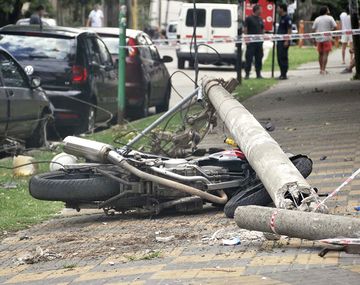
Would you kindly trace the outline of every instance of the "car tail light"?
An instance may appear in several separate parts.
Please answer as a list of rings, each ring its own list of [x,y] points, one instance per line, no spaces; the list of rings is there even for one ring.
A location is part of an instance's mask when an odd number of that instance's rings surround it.
[[[138,53],[138,48],[136,47],[136,43],[135,39],[131,38],[129,38],[128,43],[129,48],[128,49],[128,55],[131,57],[135,57]]]
[[[88,73],[86,68],[82,66],[77,65],[73,65],[72,68],[72,82],[75,83],[82,83],[86,81]]]

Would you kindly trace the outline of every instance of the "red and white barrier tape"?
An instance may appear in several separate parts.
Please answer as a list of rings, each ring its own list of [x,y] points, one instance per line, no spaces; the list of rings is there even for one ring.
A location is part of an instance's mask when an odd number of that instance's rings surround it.
[[[272,214],[271,218],[270,219],[270,227],[272,231],[276,234],[279,234],[276,231],[275,227],[275,223],[276,217],[278,213],[278,212],[276,209]]]
[[[323,32],[315,33],[293,34],[271,34],[249,35],[242,35],[241,39],[228,37],[222,37],[211,39],[197,39],[197,44],[199,45],[204,44],[209,45],[221,43],[235,43],[233,44],[242,43],[250,43],[268,41],[278,41],[295,40],[299,40],[322,39],[332,37],[340,37],[343,35],[351,36],[352,35],[360,35],[360,29],[355,29],[351,30],[340,30]],[[191,38],[187,39],[173,40],[169,39],[153,40],[154,45],[158,46],[169,43],[174,43],[173,46],[190,45],[191,41]],[[143,47],[143,45],[136,45],[134,46],[122,46],[125,48]]]
[[[351,182],[360,172],[360,168],[356,171],[348,178],[337,188],[331,193],[323,200],[319,203],[315,209],[315,211],[329,199],[335,196],[340,190]]]

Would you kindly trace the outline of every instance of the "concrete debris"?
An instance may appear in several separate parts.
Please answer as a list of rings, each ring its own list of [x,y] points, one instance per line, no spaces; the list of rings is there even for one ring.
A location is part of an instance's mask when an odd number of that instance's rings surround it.
[[[315,240],[344,237],[349,238],[360,238],[360,219],[342,216],[333,215],[310,212],[296,211],[256,206],[239,206],[235,212],[235,219],[236,223],[240,228],[245,229],[273,233],[286,236],[311,240]]]
[[[175,236],[172,235],[167,237],[162,237],[156,236],[156,238],[155,238],[157,242],[161,242],[164,243],[172,241],[174,238],[175,240]]]
[[[238,237],[233,237],[235,238],[228,239],[224,239],[222,240],[222,244],[226,246],[231,246],[240,245],[241,243],[240,238]]]
[[[16,257],[15,264],[18,265],[29,264],[33,264],[41,262],[50,261],[56,259],[62,258],[62,256],[63,255],[52,252],[51,253],[48,249],[44,250],[39,246],[37,246],[34,251],[28,252],[27,252],[21,256],[17,258]]]
[[[327,156],[323,155],[325,156],[321,156],[320,158],[320,161],[323,161],[327,159]]]

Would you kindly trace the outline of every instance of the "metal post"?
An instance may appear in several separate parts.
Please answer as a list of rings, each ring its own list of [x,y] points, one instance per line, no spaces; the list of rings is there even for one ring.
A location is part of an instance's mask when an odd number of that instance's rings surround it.
[[[272,55],[272,68],[271,75],[273,79],[274,77],[275,61],[275,53],[276,43],[274,40],[273,44]],[[275,35],[276,31],[277,14],[276,8],[277,10],[277,1],[274,1],[274,10],[275,8],[273,27],[273,32]]]
[[[353,35],[353,44],[355,60],[355,72],[354,79],[360,80],[360,35]],[[351,17],[351,21],[352,29],[359,29],[359,11],[358,1],[356,0],[349,0],[349,8]]]
[[[119,0],[119,48],[118,71],[118,123],[122,123],[124,116],[125,98],[126,94],[125,85],[126,76],[125,72],[126,64],[126,49],[124,48],[126,45],[126,15],[127,11],[126,4],[126,0]]]
[[[289,236],[290,237],[314,240],[343,237],[348,238],[356,238],[360,237],[360,219],[352,217],[348,217],[325,214],[309,212],[295,211],[257,206],[239,206],[235,212],[235,219],[236,223],[240,228],[250,230],[266,232]]]
[[[242,82],[242,43],[240,42],[238,43],[237,44],[237,64],[236,68],[237,72],[237,79],[240,85]],[[238,39],[239,41],[242,37],[243,22],[244,4],[243,0],[238,0]]]
[[[167,0],[166,12],[165,17],[165,24],[167,28],[168,25],[168,20],[170,5],[170,0]]]
[[[161,4],[162,0],[158,0],[158,19],[159,33],[161,30],[161,26],[162,28],[161,23],[161,16],[162,10],[161,12],[162,8],[161,10],[162,2]]]

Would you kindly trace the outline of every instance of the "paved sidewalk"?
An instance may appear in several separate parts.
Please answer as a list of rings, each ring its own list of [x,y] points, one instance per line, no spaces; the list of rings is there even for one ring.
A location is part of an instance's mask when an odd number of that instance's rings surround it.
[[[267,241],[259,234],[238,229],[233,220],[226,219],[221,211],[208,208],[196,215],[166,215],[150,218],[128,215],[109,217],[99,214],[59,218],[11,235],[0,242],[0,284],[88,284],[270,284],[360,284],[360,256],[331,251],[324,259],[318,256],[319,244],[303,240],[284,238],[278,241]],[[329,62],[330,75],[319,75],[316,64],[308,64],[295,71],[289,72],[289,81],[282,81],[272,89],[246,101],[245,105],[259,119],[271,119],[276,128],[272,134],[287,152],[309,154],[314,162],[314,171],[308,181],[322,192],[330,192],[360,166],[360,148],[358,143],[360,134],[360,83],[349,80],[351,75],[341,75],[340,55],[337,51],[331,55]],[[360,179],[356,179],[329,204],[333,213],[357,216],[353,207],[360,204]],[[62,255],[62,258],[25,265],[16,265],[14,261],[37,246]],[[240,236],[242,245],[227,247],[221,245],[221,238],[235,234]],[[157,243],[155,237],[159,234],[164,236],[175,235],[170,243]],[[215,134],[204,142],[210,146],[220,143],[223,138]],[[208,240],[216,234],[220,241]]]

